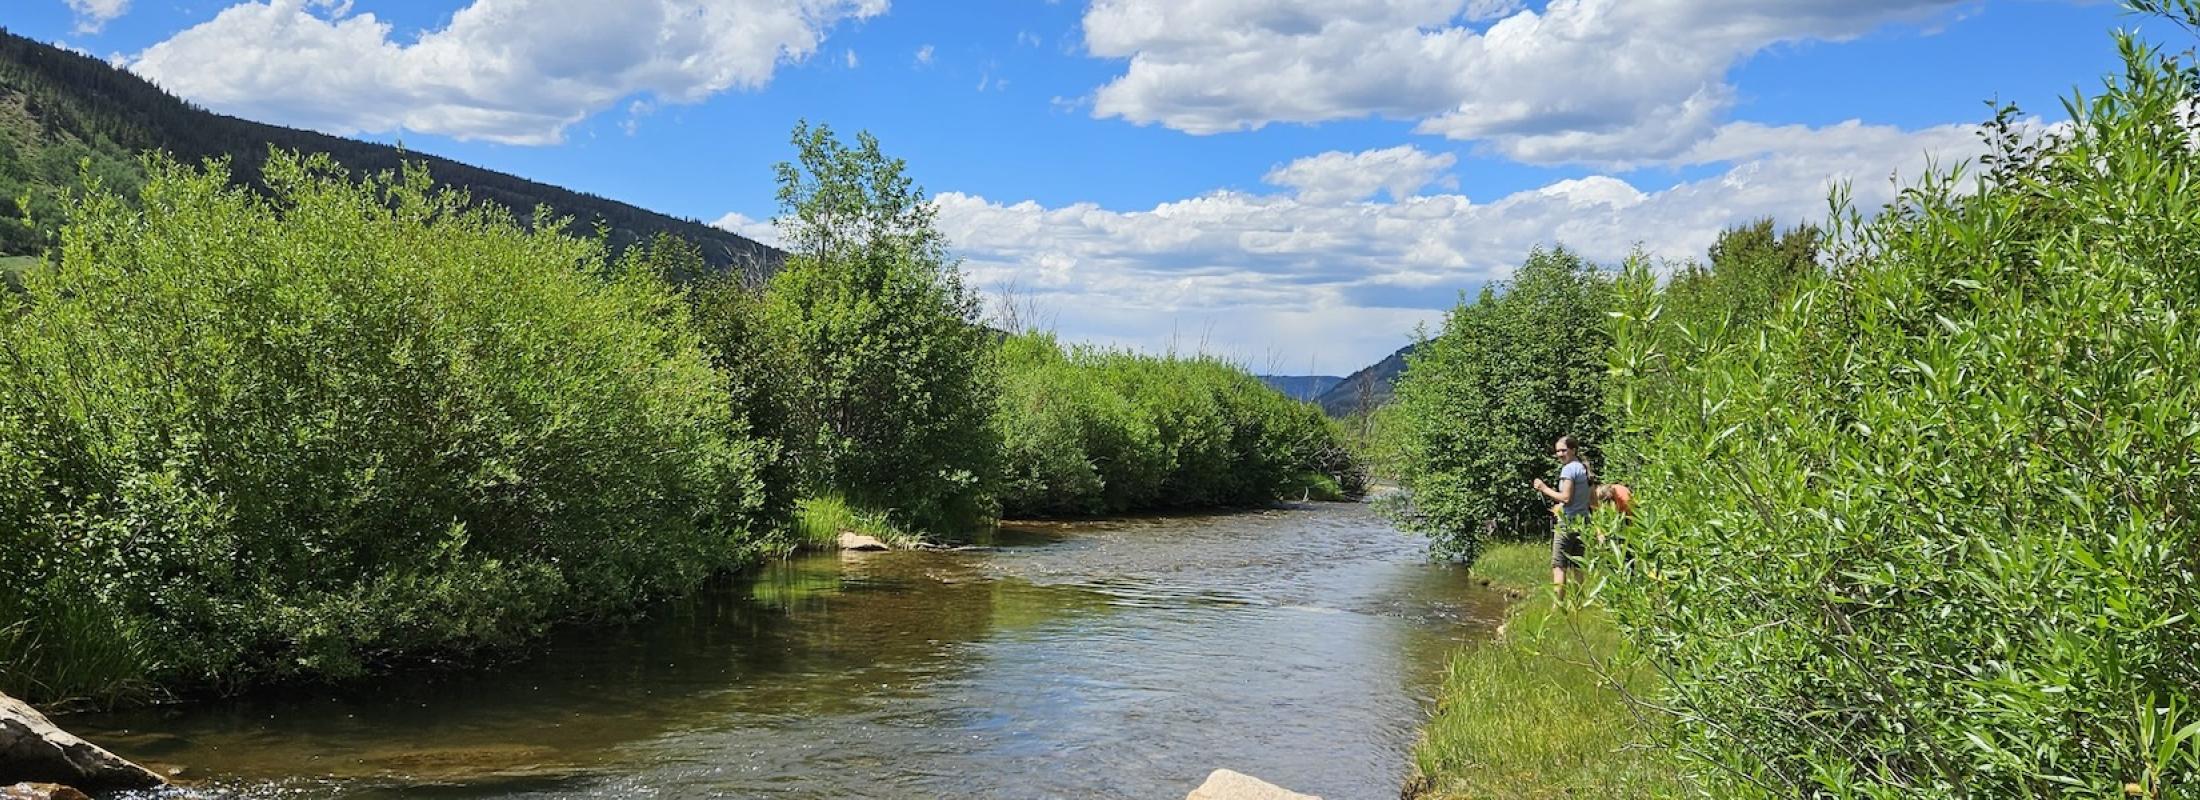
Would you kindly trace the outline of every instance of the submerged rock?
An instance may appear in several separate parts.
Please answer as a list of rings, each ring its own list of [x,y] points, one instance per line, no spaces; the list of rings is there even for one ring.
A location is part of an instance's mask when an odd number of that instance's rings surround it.
[[[1204,783],[1187,795],[1186,800],[1322,800],[1317,796],[1297,793],[1252,777],[1226,769],[1218,769],[1209,775]]]
[[[50,783],[18,783],[0,788],[0,800],[92,800],[78,789],[63,785]]]
[[[59,729],[40,712],[9,696],[0,693],[0,785],[36,785],[49,782],[95,791],[148,788],[165,784],[165,780],[153,772]],[[68,795],[29,795],[68,797]]]
[[[848,531],[844,531],[839,534],[838,544],[841,550],[864,551],[882,551],[890,549],[886,543],[875,537]]]

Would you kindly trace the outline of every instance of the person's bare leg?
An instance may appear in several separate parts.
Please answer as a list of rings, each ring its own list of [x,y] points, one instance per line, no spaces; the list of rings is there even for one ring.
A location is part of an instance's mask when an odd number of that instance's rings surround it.
[[[1553,566],[1552,571],[1552,581],[1554,592],[1561,601],[1564,597],[1568,570],[1562,567]]]

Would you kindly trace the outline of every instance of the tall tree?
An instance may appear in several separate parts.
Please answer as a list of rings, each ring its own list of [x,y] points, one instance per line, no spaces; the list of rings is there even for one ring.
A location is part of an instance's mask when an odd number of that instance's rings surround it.
[[[795,368],[788,381],[789,454],[807,492],[834,493],[924,530],[951,531],[989,514],[990,490],[1000,444],[988,419],[994,383],[990,334],[978,324],[981,304],[948,254],[928,200],[905,174],[905,162],[883,154],[875,137],[862,132],[850,148],[826,126],[799,123],[792,134],[798,159],[778,166],[781,231],[793,254],[765,293],[765,326],[784,346]]]

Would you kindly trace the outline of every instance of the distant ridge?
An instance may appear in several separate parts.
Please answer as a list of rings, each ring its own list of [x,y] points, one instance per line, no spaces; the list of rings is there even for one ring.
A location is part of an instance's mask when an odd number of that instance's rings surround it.
[[[237,179],[257,185],[270,148],[329,154],[356,174],[393,170],[405,162],[424,162],[436,183],[468,191],[475,200],[498,203],[526,219],[539,205],[573,219],[573,231],[586,235],[600,222],[605,228],[615,249],[667,233],[696,244],[711,269],[740,273],[747,281],[759,281],[777,270],[785,255],[768,245],[689,219],[680,219],[627,204],[418,152],[216,114],[181,100],[136,75],[93,58],[0,30],[0,168],[13,167],[15,173],[53,173],[56,155],[66,158],[60,169],[73,173],[75,156],[93,157],[108,165],[127,164],[131,155],[147,149],[161,149],[188,163],[226,156]],[[13,194],[0,199],[0,212],[18,219],[22,216]]]
[[[1400,349],[1375,364],[1355,372],[1321,394],[1315,400],[1330,417],[1345,418],[1359,413],[1370,412],[1391,401],[1395,382],[1405,371],[1408,355],[1418,347],[1418,341]]]
[[[1326,391],[1344,379],[1336,376],[1289,376],[1259,375],[1259,379],[1282,394],[1301,401],[1313,401]]]

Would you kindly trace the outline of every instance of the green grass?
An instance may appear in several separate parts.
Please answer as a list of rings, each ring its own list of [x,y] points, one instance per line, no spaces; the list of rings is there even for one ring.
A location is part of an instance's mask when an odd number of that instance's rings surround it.
[[[152,699],[155,689],[147,677],[153,666],[143,627],[127,616],[114,613],[91,602],[67,602],[27,608],[14,598],[0,598],[0,691],[32,699],[48,711],[88,707],[109,707],[125,702]],[[38,634],[42,631],[60,644],[43,647]]]
[[[1662,682],[1647,665],[1618,663],[1622,647],[1619,632],[1602,608],[1579,606],[1577,594],[1562,608],[1549,589],[1549,548],[1542,544],[1503,544],[1484,552],[1474,571],[1495,585],[1523,593],[1496,639],[1462,648],[1449,663],[1435,714],[1414,754],[1419,773],[1414,787],[1421,798],[1667,797],[1695,793],[1670,751],[1658,745],[1662,722],[1641,716],[1623,692],[1654,695]]]
[[[894,547],[908,547],[922,541],[922,537],[898,528],[882,513],[867,511],[852,507],[841,497],[828,495],[801,499],[797,503],[793,529],[797,549],[829,550],[837,548],[840,532],[852,532],[876,537]]]
[[[1488,579],[1495,585],[1522,591],[1547,587],[1550,579],[1550,547],[1542,543],[1507,543],[1492,545],[1474,564],[1473,571],[1476,576]]]
[[[1343,502],[1351,499],[1344,491],[1337,480],[1327,475],[1316,472],[1302,472],[1295,475],[1280,496],[1286,500],[1300,500],[1330,502]]]

